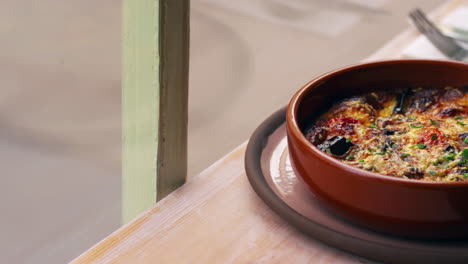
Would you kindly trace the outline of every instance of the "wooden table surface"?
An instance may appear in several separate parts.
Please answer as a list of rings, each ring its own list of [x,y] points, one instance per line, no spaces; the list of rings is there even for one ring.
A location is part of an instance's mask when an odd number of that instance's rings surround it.
[[[74,263],[374,263],[367,260],[328,246],[302,234],[290,226],[262,202],[249,185],[244,168],[244,155],[247,143],[244,143],[218,161],[147,211],[109,236],[92,248],[71,262]],[[419,35],[412,27],[401,34],[366,60],[374,60],[400,57],[402,49]],[[468,0],[456,0],[446,3],[434,12],[433,18],[439,20],[458,6],[467,4]]]

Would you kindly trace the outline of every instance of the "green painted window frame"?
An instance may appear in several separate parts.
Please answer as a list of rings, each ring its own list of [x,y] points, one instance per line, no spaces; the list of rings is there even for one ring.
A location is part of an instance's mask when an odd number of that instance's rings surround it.
[[[188,76],[189,42],[189,0],[123,0],[123,26],[122,113],[123,117],[122,192],[122,219],[125,224],[184,183],[187,169]]]

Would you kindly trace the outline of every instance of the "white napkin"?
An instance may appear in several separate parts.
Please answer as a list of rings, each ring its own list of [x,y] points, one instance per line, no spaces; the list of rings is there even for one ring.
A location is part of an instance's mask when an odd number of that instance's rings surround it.
[[[421,35],[406,48],[403,50],[402,55],[405,57],[421,58],[434,59],[447,59],[447,57],[443,54],[429,42],[425,36]],[[443,19],[441,23],[450,26],[462,29],[468,31],[468,7],[460,7],[451,12],[448,16]]]

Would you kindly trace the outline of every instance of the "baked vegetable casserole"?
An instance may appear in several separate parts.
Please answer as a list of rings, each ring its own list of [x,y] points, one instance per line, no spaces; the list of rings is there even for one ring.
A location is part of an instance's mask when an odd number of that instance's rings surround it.
[[[437,89],[397,89],[390,91],[374,92],[340,100],[336,103],[309,126],[304,133],[307,139],[321,150],[345,163],[359,168],[389,176],[430,181],[462,181],[468,179],[468,122],[467,118],[468,86],[455,88],[449,87]]]

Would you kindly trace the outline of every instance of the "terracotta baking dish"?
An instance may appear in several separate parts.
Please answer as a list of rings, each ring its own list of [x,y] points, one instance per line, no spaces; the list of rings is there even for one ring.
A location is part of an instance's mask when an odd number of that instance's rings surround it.
[[[406,237],[440,239],[468,237],[468,182],[433,182],[404,179],[386,176],[363,170],[344,164],[322,152],[307,140],[303,134],[304,128],[329,106],[338,97],[348,96],[357,93],[400,87],[427,87],[464,86],[468,85],[468,64],[460,62],[428,60],[393,60],[365,63],[343,68],[323,75],[309,82],[296,93],[289,104],[286,117],[288,145],[291,161],[296,174],[300,176],[325,206],[337,214],[359,225],[383,232]]]

